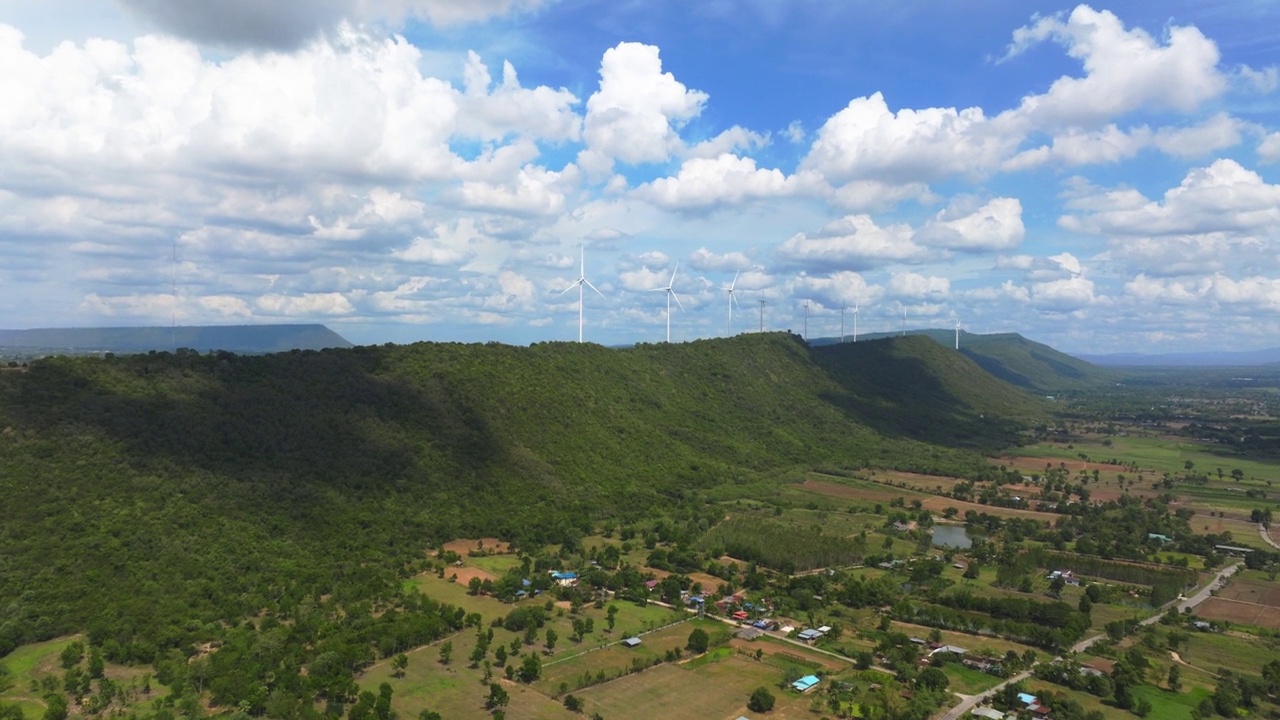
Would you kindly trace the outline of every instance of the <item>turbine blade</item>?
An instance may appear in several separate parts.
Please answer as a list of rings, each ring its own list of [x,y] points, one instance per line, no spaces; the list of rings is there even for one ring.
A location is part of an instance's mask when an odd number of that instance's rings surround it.
[[[669,291],[672,298],[674,298],[678,307],[683,311],[683,307],[681,303],[677,294],[673,291]]]
[[[734,273],[735,274],[734,278],[729,287],[729,289],[732,293],[736,285],[736,282],[739,276],[740,271]]]
[[[570,291],[579,285],[581,281],[576,281],[558,294],[564,294]]]
[[[605,297],[596,287],[583,277],[582,281],[586,286],[590,288],[603,298]]]
[[[732,292],[731,291],[730,295],[733,305],[738,306],[739,304],[738,299],[737,301],[736,293]]]
[[[669,283],[668,288],[673,287],[674,279],[678,270],[678,264],[679,266],[678,260],[673,268],[673,272]]]

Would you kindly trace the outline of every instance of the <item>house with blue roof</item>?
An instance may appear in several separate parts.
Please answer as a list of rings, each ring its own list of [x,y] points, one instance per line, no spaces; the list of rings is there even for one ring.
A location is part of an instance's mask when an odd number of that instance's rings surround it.
[[[573,572],[552,571],[550,574],[553,581],[563,587],[571,587],[576,585],[578,581],[578,575]]]
[[[802,693],[806,693],[818,685],[821,679],[814,675],[806,675],[792,683],[792,688]]]

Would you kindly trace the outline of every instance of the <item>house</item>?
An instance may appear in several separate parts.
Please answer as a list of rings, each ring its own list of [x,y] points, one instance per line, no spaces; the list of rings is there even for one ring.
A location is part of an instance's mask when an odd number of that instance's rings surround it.
[[[624,639],[620,642],[624,647],[631,648],[639,647],[642,643],[641,639],[637,637],[632,637]]]
[[[806,693],[818,685],[821,679],[814,675],[807,675],[792,683],[792,688],[802,693]]]
[[[1018,694],[1017,698],[1020,703],[1028,707],[1035,705],[1039,705],[1039,701],[1037,697],[1028,693],[1023,692]]]
[[[929,652],[929,657],[941,654],[948,654],[962,657],[968,652],[967,649],[961,647],[950,645],[943,645]]]
[[[577,585],[578,581],[578,575],[573,572],[550,571],[550,575],[552,580],[562,587],[572,587]]]
[[[824,625],[817,628],[818,632],[824,635],[831,632],[832,628]]]
[[[1051,581],[1061,578],[1067,585],[1076,586],[1080,586],[1080,582],[1072,570],[1055,570],[1046,577]]]
[[[1198,621],[1193,622],[1193,626],[1198,630],[1205,632],[1209,632],[1213,630],[1213,627],[1211,623],[1204,621]]]
[[[1254,551],[1250,548],[1227,545],[1215,545],[1215,550],[1231,555],[1244,556]]]
[[[1157,540],[1162,543],[1173,542],[1173,538],[1163,534],[1155,533],[1148,533],[1147,536],[1148,540]]]
[[[514,595],[517,600],[525,598],[529,594],[524,590],[519,590],[514,593]]]
[[[644,583],[646,588],[649,590],[652,590],[657,587],[660,583],[658,580],[649,580]]]
[[[1003,720],[1005,713],[988,707],[981,707],[971,710],[971,716],[978,718],[983,718],[989,720]]]
[[[801,631],[797,636],[797,638],[805,642],[811,643],[822,637],[823,633],[813,629],[807,629]]]
[[[762,631],[753,627],[743,627],[735,633],[735,636],[741,639],[750,641],[755,640],[764,634]]]
[[[732,613],[732,618],[737,621],[741,622],[749,619],[749,615],[747,611],[743,610],[739,610]]]
[[[927,645],[929,641],[919,637],[913,636],[908,639],[911,643],[919,645]]]
[[[691,606],[699,605],[703,605],[705,601],[704,597],[700,596],[691,596],[687,598],[686,603]]]

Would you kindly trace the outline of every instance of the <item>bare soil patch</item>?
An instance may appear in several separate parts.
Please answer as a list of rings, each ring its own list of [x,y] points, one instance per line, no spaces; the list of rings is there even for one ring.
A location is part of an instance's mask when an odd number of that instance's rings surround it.
[[[470,552],[478,550],[491,551],[495,553],[506,553],[510,551],[509,543],[494,538],[483,538],[479,539],[458,539],[447,543],[442,547],[446,551],[452,551],[465,558]]]
[[[482,569],[469,566],[463,566],[461,567],[451,567],[446,569],[446,577],[456,576],[456,582],[464,586],[468,585],[472,577],[477,578],[482,581],[487,580],[493,581],[497,579],[494,575]]]
[[[1233,579],[1229,585],[1218,593],[1217,597],[1230,600],[1252,603],[1269,606],[1273,608],[1280,608],[1280,585],[1259,580]]]
[[[1122,465],[1094,462],[1077,459],[1067,459],[1055,457],[1042,457],[1002,456],[991,460],[992,465],[1002,465],[1028,473],[1043,473],[1047,464],[1057,468],[1061,462],[1072,473],[1082,470],[1090,472],[1096,469],[1100,472],[1125,473],[1129,471]]]
[[[1209,599],[1195,609],[1196,616],[1211,620],[1226,621],[1273,629],[1280,629],[1280,612],[1270,606],[1215,597]]]

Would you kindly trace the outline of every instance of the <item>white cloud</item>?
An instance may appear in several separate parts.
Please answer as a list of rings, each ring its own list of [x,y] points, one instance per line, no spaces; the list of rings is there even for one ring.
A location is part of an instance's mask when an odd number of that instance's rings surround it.
[[[1016,112],[1018,118],[1041,128],[1073,126],[1098,127],[1114,118],[1141,108],[1193,112],[1203,103],[1220,95],[1228,85],[1218,66],[1220,56],[1216,45],[1193,26],[1167,26],[1161,42],[1139,28],[1126,29],[1120,19],[1109,11],[1098,11],[1080,4],[1065,19],[1060,15],[1047,16],[1015,32],[1006,60],[1043,41],[1053,41],[1064,47],[1070,56],[1083,62],[1085,77],[1063,77],[1056,80],[1045,94],[1026,96]]]
[[[704,209],[726,204],[737,204],[755,199],[782,196],[792,192],[795,184],[779,170],[758,168],[754,160],[725,153],[713,159],[695,158],[684,161],[675,177],[659,178],[635,190],[638,196],[666,208],[683,210]]]
[[[258,297],[255,302],[257,308],[269,315],[290,317],[295,316],[335,316],[353,313],[356,309],[342,293],[305,293],[299,296],[289,296],[277,294],[269,294]]]
[[[735,125],[712,138],[696,144],[685,151],[685,157],[690,158],[714,158],[728,154],[732,154],[740,150],[749,150],[763,147],[769,144],[769,138],[765,135],[760,134]]]
[[[925,245],[969,252],[982,252],[1010,249],[1020,244],[1025,234],[1021,202],[1015,198],[994,198],[978,208],[973,207],[975,203],[970,200],[958,202],[937,214],[916,233],[915,240]]]
[[[1085,308],[1095,303],[1094,286],[1093,282],[1081,276],[1075,276],[1069,278],[1036,283],[1030,287],[1031,303],[1042,309],[1055,312],[1070,312]]]
[[[1116,196],[1103,197],[1102,204],[1112,206],[1089,214],[1063,216],[1058,223],[1066,229],[1102,234],[1131,236],[1186,235],[1220,232],[1247,232],[1262,231],[1280,225],[1280,186],[1265,183],[1257,173],[1246,169],[1234,160],[1221,159],[1207,167],[1194,169],[1187,174],[1179,186],[1166,192],[1162,201],[1150,201],[1132,192],[1122,193],[1123,202],[1116,202]],[[1088,207],[1092,200],[1086,197],[1076,200],[1077,207]]]
[[[806,137],[806,133],[802,124],[797,119],[788,124],[781,134],[790,142],[794,144],[800,144]]]
[[[1201,124],[1184,128],[1163,128],[1154,135],[1154,144],[1164,153],[1181,158],[1191,158],[1204,156],[1220,150],[1238,145],[1242,140],[1243,123],[1224,112],[1216,114]]]
[[[521,86],[514,65],[504,61],[502,83],[492,89],[488,70],[477,53],[469,52],[465,72],[465,91],[459,99],[459,114],[467,119],[458,129],[459,134],[485,140],[498,140],[513,134],[554,141],[577,141],[581,132],[581,120],[572,108],[580,101],[565,88],[555,89],[544,86],[527,89]]]
[[[835,185],[860,178],[904,183],[968,174],[979,174],[994,166],[1017,146],[1019,138],[1002,133],[989,122],[980,107],[957,110],[953,108],[902,109],[895,113],[890,111],[882,94],[877,92],[869,97],[856,98],[823,124],[801,168],[819,172]]]
[[[600,68],[601,82],[598,90],[588,99],[583,131],[588,155],[582,162],[594,169],[608,168],[613,160],[633,164],[665,161],[678,151],[683,144],[677,132],[686,122],[700,114],[707,97],[705,93],[688,89],[669,72],[663,73],[658,47],[625,41],[604,53]]]
[[[1280,132],[1274,132],[1266,135],[1260,143],[1257,150],[1258,156],[1261,163],[1271,164],[1280,162]]]
[[[705,272],[710,271],[720,272],[741,271],[749,269],[753,263],[744,253],[735,251],[722,254],[715,253],[705,247],[701,247],[689,256],[689,266],[696,270]]]
[[[910,272],[893,273],[887,285],[887,289],[890,296],[906,299],[922,299],[941,295],[945,296],[950,294],[950,281],[946,278],[934,276],[927,276]]]
[[[1052,162],[1069,166],[1096,164],[1112,164],[1132,157],[1151,142],[1151,132],[1145,127],[1126,132],[1121,130],[1113,123],[1099,130],[1083,130],[1079,128],[1069,128],[1054,136],[1051,145],[1025,150],[1003,163],[1003,168],[1012,171],[1028,169]]]
[[[924,255],[925,249],[912,241],[913,230],[907,225],[878,226],[868,215],[850,215],[826,225],[816,234],[797,233],[781,244],[778,249],[779,256],[786,260],[810,266],[852,266],[858,268],[869,268],[892,262],[916,260]]]

